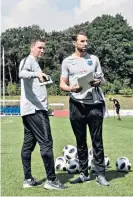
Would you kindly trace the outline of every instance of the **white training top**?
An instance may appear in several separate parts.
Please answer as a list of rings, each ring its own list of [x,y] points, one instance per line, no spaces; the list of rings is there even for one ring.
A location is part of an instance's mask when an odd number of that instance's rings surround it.
[[[69,85],[73,85],[77,84],[77,79],[91,72],[95,73],[94,74],[95,77],[97,73],[100,73],[101,84],[104,84],[105,80],[104,77],[98,57],[94,55],[90,55],[88,54],[84,57],[76,57],[72,55],[64,59],[62,63],[61,73],[61,77],[67,78],[69,81]],[[88,104],[103,103],[104,99],[103,98],[102,90],[99,88],[92,87],[90,86],[87,90],[82,89],[81,92],[78,93],[72,92],[69,94],[70,97],[75,100],[82,103]]]

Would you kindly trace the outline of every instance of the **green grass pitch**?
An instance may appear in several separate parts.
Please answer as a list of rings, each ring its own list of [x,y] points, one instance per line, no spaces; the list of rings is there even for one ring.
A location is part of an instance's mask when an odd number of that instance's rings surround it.
[[[62,182],[70,187],[64,191],[49,191],[44,189],[43,186],[38,188],[22,189],[23,179],[23,173],[20,153],[23,140],[23,129],[22,122],[20,117],[2,117],[1,123],[1,196],[133,196],[133,170],[128,173],[121,173],[116,171],[115,163],[117,158],[121,156],[125,156],[129,159],[132,164],[132,170],[133,168],[133,117],[123,117],[121,122],[113,118],[108,118],[104,120],[103,133],[104,146],[105,152],[109,157],[111,162],[110,167],[106,172],[106,178],[110,183],[110,187],[105,187],[97,185],[95,179],[94,175],[91,182],[87,183],[72,185],[68,181],[78,175],[69,174],[65,172],[57,172],[58,176]],[[64,117],[59,118],[51,117],[50,119],[54,144],[54,156],[55,158],[62,155],[62,151],[65,145],[70,144],[75,145],[75,138],[72,132],[68,118]],[[32,155],[32,173],[36,178],[40,180],[46,177],[43,164],[40,155],[39,146],[37,145]],[[91,143],[89,133],[88,130],[88,146],[90,149]]]

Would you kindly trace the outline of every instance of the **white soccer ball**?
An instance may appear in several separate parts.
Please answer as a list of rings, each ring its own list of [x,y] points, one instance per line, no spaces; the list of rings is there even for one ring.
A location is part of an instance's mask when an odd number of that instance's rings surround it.
[[[88,158],[93,158],[93,148],[90,148],[88,151]]]
[[[68,172],[72,174],[75,173],[79,173],[79,160],[74,158],[73,158],[67,161],[67,168]]]
[[[95,166],[94,165],[93,151],[93,148],[90,148],[88,151],[88,169],[91,171],[93,171]]]
[[[130,163],[128,158],[124,157],[121,157],[117,159],[116,163],[116,167],[117,171],[125,172],[129,172],[131,168],[131,163]]]
[[[59,170],[63,171],[66,171],[67,166],[66,165],[66,161],[64,157],[61,156],[59,157],[55,160],[55,169],[61,171]]]
[[[92,158],[91,156],[88,160],[88,169],[91,171],[95,169],[94,160],[93,156]]]
[[[88,159],[88,169],[92,171],[93,170],[94,172],[95,169],[94,158],[92,154],[91,153]],[[106,154],[104,157],[105,167],[108,168],[110,164],[110,160],[108,156]]]
[[[73,158],[77,158],[77,148],[74,146],[72,145],[68,145],[64,147],[63,150],[63,155],[67,161],[68,160]]]
[[[108,168],[110,164],[110,158],[106,155],[104,155],[104,157],[105,167]]]

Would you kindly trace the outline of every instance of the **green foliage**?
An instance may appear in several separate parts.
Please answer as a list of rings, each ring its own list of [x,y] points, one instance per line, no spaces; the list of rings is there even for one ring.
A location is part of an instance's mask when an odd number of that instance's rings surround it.
[[[102,88],[105,94],[119,94],[119,92],[122,87],[122,83],[120,81],[116,80],[114,80],[114,83],[107,82],[106,85],[105,84]]]
[[[122,83],[118,80],[114,80],[114,90],[115,94],[119,94],[119,92],[122,87]]]
[[[8,83],[7,90],[7,91],[10,96],[15,96],[17,92],[17,87],[16,83],[11,84],[13,83]]]
[[[109,83],[111,82],[106,82],[106,85],[103,86],[102,89],[105,95],[111,93],[113,94],[113,90],[112,92],[113,88],[113,84]]]
[[[58,96],[58,95],[65,96],[69,93],[62,91],[61,91],[59,86],[55,84],[48,87],[47,85],[48,94],[49,96],[53,95]]]
[[[106,85],[105,84],[102,88],[105,94],[113,94],[111,95],[118,94],[130,96],[132,95],[132,90],[129,86],[130,82],[130,80],[126,79],[123,81],[121,79],[121,83],[120,80],[114,80],[114,81],[113,83],[107,82]]]
[[[21,93],[21,87],[19,87],[21,86],[17,87],[17,95],[20,95]]]
[[[47,88],[48,92],[48,95],[56,95],[54,96],[59,95],[59,91],[61,91],[58,89],[60,88],[55,85],[51,85],[51,86]]]
[[[125,88],[121,90],[120,89],[120,94],[126,97],[131,97],[133,94],[133,89],[129,88]]]
[[[29,51],[29,46],[30,40],[36,37],[41,37],[45,35],[46,39],[46,52],[44,57],[40,61],[40,65],[42,69],[46,74],[50,74],[52,78],[56,85],[49,89],[50,94],[58,95],[59,94],[66,94],[59,90],[59,85],[60,71],[62,60],[66,57],[72,54],[73,50],[72,40],[71,38],[72,34],[82,30],[86,32],[89,41],[88,52],[98,56],[100,60],[105,77],[106,81],[108,81],[107,85],[104,88],[105,93],[119,93],[119,90],[123,88],[124,84],[127,87],[131,88],[133,81],[133,29],[121,15],[117,14],[115,17],[108,15],[104,15],[100,17],[96,17],[91,23],[87,22],[80,24],[61,32],[52,31],[50,34],[46,32],[36,25],[20,28],[22,27],[9,29],[2,33],[1,38],[1,43],[5,49],[5,71],[6,75],[5,77],[7,82],[19,83],[18,70],[19,64],[22,58],[28,55]]]
[[[123,86],[124,88],[128,88],[130,84],[130,79],[124,79],[123,82]]]

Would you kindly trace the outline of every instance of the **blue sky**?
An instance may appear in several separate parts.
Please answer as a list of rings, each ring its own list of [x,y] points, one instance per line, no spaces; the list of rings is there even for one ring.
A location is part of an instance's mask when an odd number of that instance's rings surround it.
[[[80,0],[49,0],[50,5],[56,7],[58,10],[71,11],[73,10],[75,6],[79,7],[80,5]]]
[[[47,3],[49,3],[51,7],[56,7],[60,12],[60,10],[67,11],[71,11],[75,6],[79,7],[80,5],[80,0],[64,0],[66,1],[62,0],[49,0],[49,2]],[[3,15],[8,15],[12,9],[16,4],[20,2],[20,0],[3,0],[1,1],[2,7],[2,11]],[[11,3],[11,4],[9,3],[10,1]],[[31,1],[32,3],[32,0]]]
[[[88,21],[91,22],[94,18],[103,14],[109,14],[114,16],[118,13],[121,13],[128,22],[129,24],[133,26],[133,10],[132,12],[133,4],[133,0],[9,0],[1,0],[1,26],[2,32],[9,28],[18,27],[29,26],[35,24],[39,25],[43,29],[44,29],[48,32],[54,30],[58,31],[66,29],[73,25]]]

